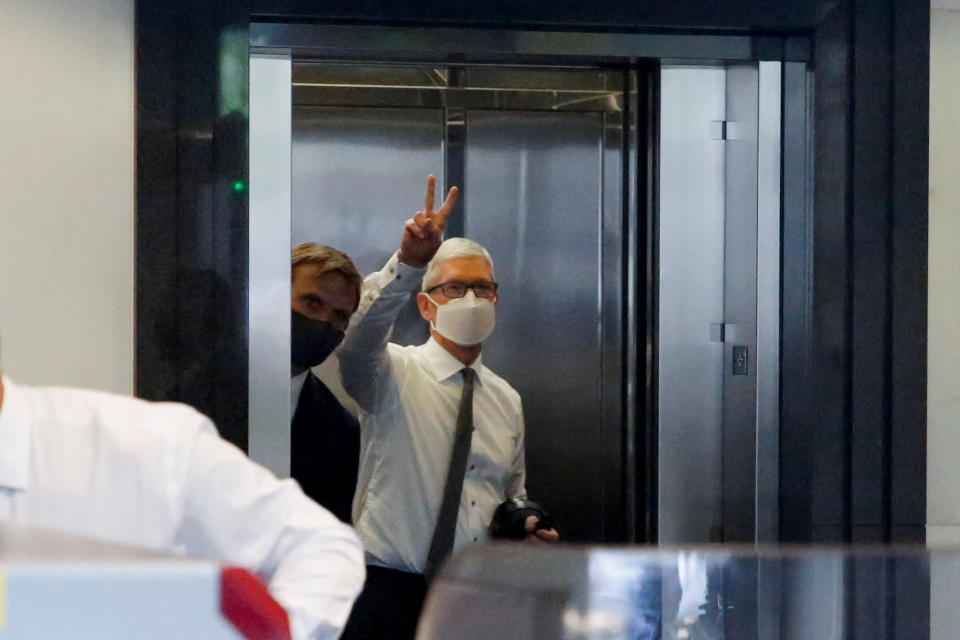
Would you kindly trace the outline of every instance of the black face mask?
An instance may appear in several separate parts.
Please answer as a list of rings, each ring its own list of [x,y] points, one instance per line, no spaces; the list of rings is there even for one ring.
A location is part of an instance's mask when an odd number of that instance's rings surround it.
[[[311,319],[300,313],[293,310],[292,314],[291,337],[291,362],[294,367],[305,369],[315,366],[323,362],[336,348],[344,338],[344,332],[333,327],[330,323]]]

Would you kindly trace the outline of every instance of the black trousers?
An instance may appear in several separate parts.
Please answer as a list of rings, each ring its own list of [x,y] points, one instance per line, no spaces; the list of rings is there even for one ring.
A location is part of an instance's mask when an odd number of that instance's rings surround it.
[[[427,590],[426,576],[376,566],[366,565],[367,577],[363,590],[355,603],[341,638],[345,640],[413,640]]]

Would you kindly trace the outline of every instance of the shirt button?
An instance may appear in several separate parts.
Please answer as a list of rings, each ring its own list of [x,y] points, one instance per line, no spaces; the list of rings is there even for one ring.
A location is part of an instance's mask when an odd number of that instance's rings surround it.
[[[471,506],[475,506],[476,504],[476,502],[475,501],[471,501]]]
[[[478,542],[479,541],[478,537],[474,537],[473,540],[474,542]]]
[[[470,468],[471,471],[475,470],[476,466],[475,465],[471,465]]]

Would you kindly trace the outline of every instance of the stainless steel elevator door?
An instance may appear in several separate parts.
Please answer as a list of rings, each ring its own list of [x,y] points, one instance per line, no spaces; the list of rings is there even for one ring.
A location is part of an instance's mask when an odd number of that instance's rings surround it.
[[[721,67],[664,67],[661,72],[659,264],[659,474],[658,539],[661,544],[700,543],[720,539],[722,522],[723,368],[724,344],[711,335],[711,324],[724,322],[724,141],[711,134],[712,123],[725,120],[725,69]]]
[[[603,118],[602,114],[501,111],[472,111],[467,113],[466,192],[469,198],[465,235],[490,248],[502,290],[496,331],[484,347],[484,361],[520,391],[526,413],[528,490],[532,498],[550,505],[560,517],[565,539],[574,540],[596,539],[596,525],[602,521],[600,469],[602,425],[601,314],[599,302]]]
[[[708,67],[662,66],[661,73],[659,256],[659,539],[660,543],[731,542],[773,542],[777,540],[780,280],[780,62],[760,62]]]
[[[296,106],[293,111],[293,199],[292,240],[294,244],[328,238],[337,240],[337,248],[349,254],[362,274],[379,268],[397,247],[403,222],[422,204],[424,176],[442,171],[443,112],[438,109],[417,109],[314,107]]]
[[[444,123],[441,109],[330,107],[297,106],[293,110],[292,137],[292,243],[315,242],[332,246],[348,254],[363,275],[378,270],[399,246],[403,223],[422,205],[424,177],[431,173],[442,176]],[[427,337],[427,329],[416,310],[415,301],[411,301],[399,317],[392,340],[402,344],[421,343]]]

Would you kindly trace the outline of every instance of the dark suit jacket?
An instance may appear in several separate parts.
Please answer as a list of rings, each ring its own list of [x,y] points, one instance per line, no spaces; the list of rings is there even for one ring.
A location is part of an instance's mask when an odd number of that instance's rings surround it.
[[[331,391],[312,373],[307,374],[291,426],[291,474],[299,483],[307,495],[326,508],[345,523],[351,523],[351,507],[357,481],[360,440],[359,424],[352,414],[342,406]]]

